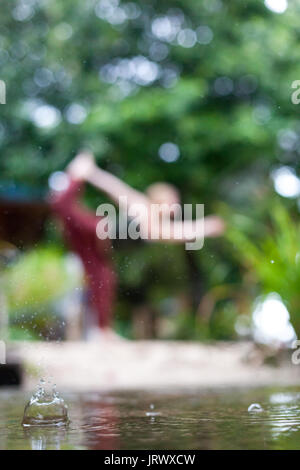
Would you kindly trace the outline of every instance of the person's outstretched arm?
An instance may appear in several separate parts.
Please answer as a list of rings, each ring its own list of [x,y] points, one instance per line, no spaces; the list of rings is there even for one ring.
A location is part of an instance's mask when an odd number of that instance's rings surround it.
[[[164,220],[163,218],[157,219],[151,217],[151,202],[147,196],[140,192],[132,188],[117,177],[97,167],[91,154],[83,153],[77,156],[70,165],[69,170],[74,176],[79,175],[91,184],[102,191],[123,209],[127,210],[129,216],[139,219],[140,229],[143,238],[155,241],[167,241],[164,236],[166,227],[169,234],[168,241],[177,243],[191,241],[195,240],[203,235],[203,230],[197,220],[177,221]],[[221,218],[217,216],[209,216],[204,218],[204,236],[211,237],[215,237],[221,235],[224,231],[224,224]],[[126,203],[122,207],[123,201],[122,197],[126,199]]]
[[[120,198],[126,197],[128,208],[135,204],[139,204],[148,205],[150,202],[148,198],[142,193],[136,190],[124,182],[114,175],[106,171],[101,169],[95,165],[94,171],[89,174],[87,178],[87,181],[102,191],[108,196],[116,203],[122,205],[122,199],[120,202]]]
[[[100,168],[96,165],[92,154],[87,152],[83,152],[78,154],[68,167],[68,172],[75,178],[81,178],[88,182],[108,196],[112,200],[119,205],[122,200],[120,202],[120,198],[126,198],[127,202],[127,208],[130,208],[134,204],[138,204],[149,205],[149,199],[142,193],[134,189],[112,174]]]
[[[214,215],[210,215],[201,219],[189,220],[174,220],[158,219],[149,217],[141,220],[140,228],[142,237],[150,241],[162,241],[172,243],[179,243],[194,242],[197,240],[208,237],[209,238],[214,238],[222,235],[225,230],[225,225],[223,220],[218,216]]]

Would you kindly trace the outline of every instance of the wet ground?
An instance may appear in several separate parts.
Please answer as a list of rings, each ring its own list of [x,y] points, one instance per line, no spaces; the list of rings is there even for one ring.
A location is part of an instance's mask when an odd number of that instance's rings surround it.
[[[23,429],[21,423],[24,407],[29,395],[9,390],[0,390],[0,449],[147,449],[151,450],[168,449],[300,449],[300,393],[295,388],[263,388],[248,390],[233,389],[181,392],[140,392],[62,394],[69,406],[70,425],[66,428],[39,428]],[[249,413],[247,408],[253,403],[260,403],[263,412]]]

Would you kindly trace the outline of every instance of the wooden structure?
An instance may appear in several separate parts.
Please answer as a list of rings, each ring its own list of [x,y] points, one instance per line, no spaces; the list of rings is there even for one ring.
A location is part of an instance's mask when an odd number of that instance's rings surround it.
[[[49,210],[46,203],[42,198],[30,197],[30,189],[25,191],[23,187],[21,191],[13,185],[4,185],[0,184],[0,252],[1,264],[5,262],[7,253],[16,250],[21,250],[35,245],[42,237],[44,232],[45,222],[49,214]],[[0,386],[16,385],[20,385],[22,381],[22,366],[19,360],[11,356],[10,351],[7,351],[7,364],[0,364]],[[6,340],[7,311],[5,307],[5,297],[4,293],[0,291],[0,339]]]

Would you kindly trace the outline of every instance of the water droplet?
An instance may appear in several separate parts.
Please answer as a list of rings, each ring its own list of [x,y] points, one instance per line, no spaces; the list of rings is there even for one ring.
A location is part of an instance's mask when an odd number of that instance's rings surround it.
[[[154,404],[150,404],[150,410],[152,411],[146,412],[146,416],[151,417],[160,416],[161,414],[162,413],[153,411],[155,407]]]
[[[58,394],[54,385],[52,391],[45,391],[45,388],[40,385],[45,384],[45,380],[41,379],[37,392],[32,396],[25,408],[22,424],[24,427],[35,426],[62,426],[68,424],[68,408],[64,401]]]
[[[248,408],[248,412],[251,413],[255,413],[262,412],[263,410],[263,409],[260,404],[256,403],[251,404]]]

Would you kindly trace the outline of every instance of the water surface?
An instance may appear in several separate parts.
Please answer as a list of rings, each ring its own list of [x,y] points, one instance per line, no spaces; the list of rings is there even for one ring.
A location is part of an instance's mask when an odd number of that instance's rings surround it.
[[[23,429],[21,423],[24,407],[29,395],[19,392],[8,390],[0,390],[0,449],[146,449],[152,450],[165,449],[300,449],[300,394],[295,388],[289,389],[268,388],[255,390],[218,390],[182,392],[150,392],[63,394],[69,408],[70,424],[67,429],[47,429],[41,428]],[[249,413],[248,408],[251,403],[259,403],[264,411],[260,413]]]

